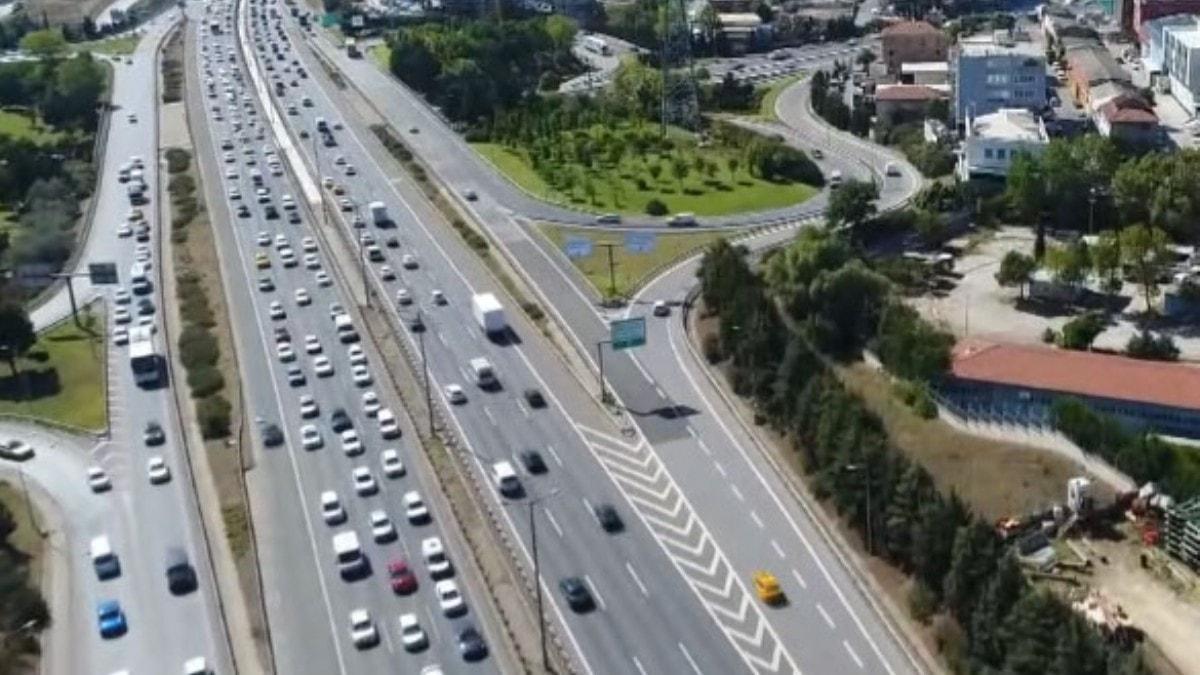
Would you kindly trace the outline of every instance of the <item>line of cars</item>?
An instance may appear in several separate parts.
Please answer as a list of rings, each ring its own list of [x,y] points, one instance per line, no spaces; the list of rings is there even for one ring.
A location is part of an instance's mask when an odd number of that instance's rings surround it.
[[[300,447],[308,454],[323,451],[328,434],[349,460],[349,482],[355,498],[346,499],[335,489],[322,489],[316,499],[321,520],[334,530],[330,538],[339,575],[348,581],[371,575],[372,565],[356,529],[344,525],[361,520],[374,543],[388,551],[385,581],[394,594],[404,597],[418,592],[420,567],[431,578],[439,608],[448,618],[466,615],[468,605],[453,576],[455,572],[439,536],[420,538],[420,565],[392,552],[401,536],[388,510],[391,492],[404,484],[406,473],[399,448],[391,447],[401,435],[398,419],[371,388],[375,381],[352,319],[338,301],[329,303],[329,326],[322,326],[313,300],[332,295],[333,281],[322,265],[319,245],[309,236],[300,237],[300,255],[291,243],[296,236],[265,207],[260,218],[276,232],[262,231],[245,240],[254,249],[252,266],[259,295],[264,296],[265,313],[283,382],[298,393]],[[233,48],[227,59],[221,45],[207,40],[202,49],[207,75],[222,78],[233,136],[223,140],[226,178],[231,210],[240,211],[243,167],[252,182],[256,201],[273,207],[269,180],[254,168],[256,154],[245,151],[263,138],[245,77],[240,68],[225,72],[211,70],[216,63],[235,64]],[[431,642],[411,601],[404,601],[405,609],[396,619],[397,633],[406,651],[420,652]],[[356,607],[349,612],[349,637],[356,648],[367,649],[379,644],[381,630],[368,607]],[[404,489],[400,503],[406,520],[414,529],[432,522],[431,512],[416,489]],[[480,660],[487,656],[487,645],[473,625],[458,623],[459,651],[466,660]],[[360,405],[352,413],[317,392],[321,380],[354,387],[337,395],[357,398]],[[290,51],[285,39],[266,41],[260,38],[255,41],[267,64],[285,61]],[[260,430],[264,447],[283,445],[284,435],[275,423],[265,423]],[[280,200],[289,224],[303,225],[293,199],[286,194]],[[268,144],[261,152],[272,175],[277,157]],[[256,19],[260,14],[257,1],[249,6]],[[288,284],[275,285],[279,275],[286,275]],[[343,367],[349,371],[349,378],[336,377]],[[366,513],[356,518],[352,512],[361,507]],[[294,73],[298,63],[281,66]],[[286,295],[278,290],[284,285],[292,291]]]

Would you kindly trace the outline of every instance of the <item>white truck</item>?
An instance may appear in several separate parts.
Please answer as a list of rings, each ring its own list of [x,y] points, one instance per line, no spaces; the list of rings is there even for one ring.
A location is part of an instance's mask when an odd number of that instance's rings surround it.
[[[391,219],[388,213],[386,205],[380,201],[374,201],[369,203],[368,207],[372,222],[377,227],[389,227],[392,223]]]
[[[503,333],[508,329],[503,306],[491,292],[472,295],[472,314],[482,330],[489,335],[494,335]]]
[[[477,385],[481,388],[486,389],[494,388],[498,385],[493,366],[487,358],[483,357],[477,357],[470,360],[469,364]]]
[[[356,533],[352,530],[337,533],[332,538],[332,544],[340,574],[345,579],[355,578],[365,571],[366,561]]]
[[[129,352],[130,362],[136,384],[141,387],[152,387],[161,381],[163,370],[162,358],[158,353],[152,329],[146,326],[139,326],[129,330]]]

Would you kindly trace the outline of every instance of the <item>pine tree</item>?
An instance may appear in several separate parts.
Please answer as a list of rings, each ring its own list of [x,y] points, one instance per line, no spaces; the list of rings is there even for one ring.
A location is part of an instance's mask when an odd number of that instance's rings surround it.
[[[968,520],[968,511],[956,494],[952,493],[948,499],[939,495],[920,505],[918,522],[913,526],[912,545],[914,574],[941,598],[943,580],[950,568],[954,539],[957,528]]]
[[[991,527],[983,520],[976,520],[970,524],[959,528],[955,535],[951,565],[944,582],[944,602],[963,627],[971,625],[970,618],[980,594],[994,569],[998,545],[997,537]]]
[[[913,527],[918,517],[918,513],[923,486],[928,480],[928,476],[920,466],[903,460],[900,455],[899,464],[899,477],[895,483],[884,513],[884,531],[880,539],[890,559],[906,572],[911,571],[912,563],[912,543]]]
[[[1005,649],[998,628],[1002,625],[1013,606],[1028,588],[1022,572],[1014,556],[1010,554],[1001,557],[982,594],[972,618],[970,634],[971,642],[969,647],[973,665],[977,670],[980,665],[998,669],[1003,664]]]

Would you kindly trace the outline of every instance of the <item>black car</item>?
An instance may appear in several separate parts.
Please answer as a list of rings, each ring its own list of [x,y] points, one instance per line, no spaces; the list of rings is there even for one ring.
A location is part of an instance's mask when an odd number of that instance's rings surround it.
[[[585,583],[579,577],[569,577],[560,580],[559,586],[571,609],[576,612],[580,613],[590,611],[595,607],[595,603],[591,594]]]
[[[287,342],[290,343],[291,339],[290,333],[286,327],[282,326],[276,326],[274,329],[274,338],[277,343]]]
[[[394,236],[388,237],[385,241],[385,245],[389,248],[398,248],[400,245],[398,238]]]
[[[169,591],[174,595],[183,595],[196,590],[198,584],[194,568],[190,565],[186,553],[180,548],[173,547],[168,549],[166,559],[166,574]]]
[[[165,441],[165,433],[158,423],[153,421],[146,424],[144,431],[143,438],[146,445],[151,446],[162,445]]]
[[[341,432],[352,428],[353,424],[346,411],[342,408],[336,408],[331,415],[331,423],[332,429],[336,432]]]
[[[607,532],[612,533],[621,531],[623,528],[623,523],[614,506],[603,502],[595,507],[594,513],[601,527]]]
[[[547,472],[547,467],[541,455],[537,450],[531,449],[527,449],[520,452],[519,456],[522,463],[527,471],[532,474],[541,474]]]
[[[138,303],[138,314],[142,316],[148,316],[153,315],[155,311],[155,307],[152,301],[146,298],[142,298]]]
[[[258,290],[262,292],[271,292],[275,290],[275,286],[272,279],[264,276],[259,278],[258,283]]]
[[[306,385],[306,376],[298,365],[293,365],[289,367],[287,375],[289,385],[295,387]]]
[[[288,222],[292,224],[297,224],[301,223],[301,216],[297,210],[292,210],[288,212]]]
[[[465,661],[479,661],[486,657],[488,652],[487,646],[479,632],[473,627],[469,626],[458,633],[458,645],[460,653]]]
[[[280,218],[278,209],[273,205],[267,205],[264,210],[264,215],[266,219],[271,220]]]
[[[238,208],[237,213],[238,217],[243,218],[247,218],[251,216],[251,213],[249,209],[245,204],[241,204]]]
[[[281,445],[284,441],[284,437],[279,427],[273,423],[268,423],[263,427],[262,436],[263,444],[267,447],[275,447]]]
[[[528,404],[533,408],[542,408],[546,405],[544,397],[538,389],[534,388],[529,388],[524,391],[524,397]]]

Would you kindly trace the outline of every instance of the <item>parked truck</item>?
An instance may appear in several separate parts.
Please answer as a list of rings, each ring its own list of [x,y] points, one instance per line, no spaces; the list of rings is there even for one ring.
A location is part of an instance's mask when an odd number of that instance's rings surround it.
[[[474,317],[482,330],[489,335],[496,335],[504,333],[507,327],[503,306],[492,293],[483,293],[472,296],[472,309]]]
[[[368,207],[374,226],[383,228],[391,226],[392,222],[386,206],[382,201],[374,201],[369,203]]]

